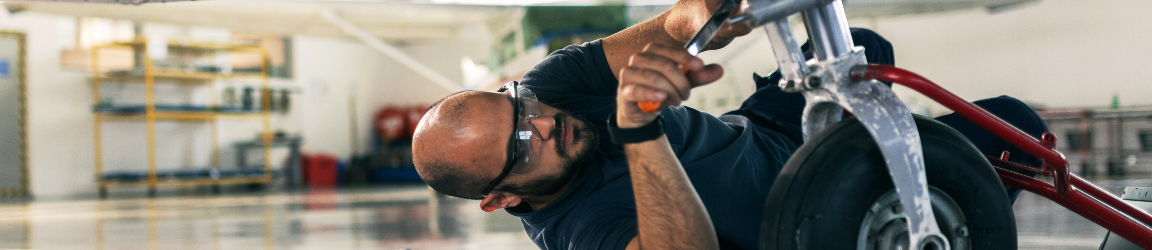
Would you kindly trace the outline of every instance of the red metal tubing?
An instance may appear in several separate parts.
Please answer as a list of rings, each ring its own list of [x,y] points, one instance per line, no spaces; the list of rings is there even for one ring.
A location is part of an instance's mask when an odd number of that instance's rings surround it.
[[[1036,139],[974,105],[947,91],[923,77],[911,72],[891,66],[877,65],[855,67],[851,73],[855,80],[880,80],[904,85],[925,95],[1027,152],[1044,160],[1045,168],[1037,169],[988,156],[989,161],[995,165],[1046,175],[1054,176],[1054,185],[1001,168],[996,168],[997,173],[1006,185],[1015,186],[1046,197],[1076,213],[1129,240],[1145,249],[1152,249],[1152,215],[1134,207],[1111,194],[1068,172],[1066,159],[1058,152],[1052,149],[1055,139],[1052,135],[1046,134],[1043,142]]]
[[[1152,226],[1152,215],[1125,202],[1108,192],[1075,175],[1071,175],[1071,185],[1077,189],[1084,192],[1102,202],[1105,204],[1114,208],[1138,221],[1142,222],[1148,226]]]
[[[1054,181],[1059,194],[1070,194],[1067,160],[1060,154],[1041,142],[982,109],[945,90],[927,79],[912,72],[891,66],[881,65],[869,65],[852,68],[851,74],[855,80],[879,80],[904,85],[923,94],[954,111],[958,114],[1034,156],[1044,159],[1046,167],[1053,167]]]
[[[1142,223],[1147,226],[1152,225],[1152,216],[1147,212],[1134,207],[1110,193],[1075,175],[1070,175],[1071,179],[1071,186],[1083,192],[1106,205],[1116,209],[1137,221]],[[994,157],[988,157],[989,161],[995,166],[1007,169],[1020,169],[1044,175],[1050,175],[1050,173],[1016,163],[1001,160]],[[1047,182],[1042,185],[1048,186]],[[1025,190],[1036,192],[1030,189]]]
[[[1002,168],[996,168],[997,173],[1005,184],[1021,188],[1046,197],[1072,211],[1145,249],[1152,249],[1152,229],[1127,217],[1122,213],[1081,192],[1081,190],[1074,190],[1064,195],[1059,194],[1054,186],[1042,181],[1015,173]]]
[[[990,156],[986,156],[986,157],[992,165],[1006,168],[1019,170],[1028,172],[1047,176],[1051,176],[1053,173],[1037,168],[1028,166],[1013,162],[1007,161],[994,157]]]

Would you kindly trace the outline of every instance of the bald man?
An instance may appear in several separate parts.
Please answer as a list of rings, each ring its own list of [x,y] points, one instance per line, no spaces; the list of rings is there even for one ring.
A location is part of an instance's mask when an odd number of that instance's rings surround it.
[[[720,118],[679,104],[690,97],[692,89],[718,80],[724,72],[719,65],[707,65],[681,48],[720,3],[716,0],[683,0],[661,15],[603,39],[556,51],[517,82],[510,82],[496,92],[469,91],[452,94],[432,106],[417,127],[413,143],[413,160],[422,179],[435,190],[452,196],[480,200],[481,209],[488,212],[500,209],[520,218],[530,238],[542,249],[756,249],[765,199],[782,166],[799,145],[799,122],[790,117],[803,108],[803,99],[797,94],[780,92],[770,78],[756,77],[760,89],[740,109]],[[853,30],[854,41],[880,41],[864,45],[868,51],[887,51],[867,58],[891,61],[891,46],[869,30]],[[748,27],[724,26],[706,49],[716,49],[751,31]],[[660,112],[644,113],[635,104],[640,101],[661,102]],[[1006,99],[1007,106],[1022,107],[1018,100]],[[609,128],[627,133],[609,134]]]
[[[755,248],[760,224],[756,218],[736,218],[709,213],[759,214],[769,187],[796,144],[778,132],[767,130],[758,133],[745,119],[732,124],[705,113],[678,105],[689,98],[691,89],[718,80],[723,73],[720,65],[707,65],[681,48],[717,7],[721,1],[684,0],[674,5],[669,11],[606,38],[555,52],[517,82],[506,84],[503,92],[464,92],[451,95],[434,105],[420,122],[413,143],[413,158],[422,179],[436,190],[454,196],[481,200],[481,208],[487,211],[503,209],[521,218],[529,235],[541,249],[674,249]],[[618,129],[638,128],[662,117],[664,134],[648,141],[617,145],[609,141],[606,128],[609,116],[617,117]],[[710,49],[722,47],[738,36],[750,33],[750,28],[725,26],[709,45]],[[661,112],[645,113],[636,108],[636,101],[657,101],[665,107]],[[689,69],[687,76],[678,67],[682,65]]]

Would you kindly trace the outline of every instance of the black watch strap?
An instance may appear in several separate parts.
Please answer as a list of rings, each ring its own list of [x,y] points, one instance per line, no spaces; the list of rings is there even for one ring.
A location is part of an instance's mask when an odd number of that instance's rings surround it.
[[[614,144],[622,145],[624,144],[644,142],[656,139],[665,134],[664,127],[662,121],[662,116],[659,116],[651,122],[641,127],[625,129],[619,127],[616,118],[616,114],[611,114],[608,120],[608,133],[611,140]]]

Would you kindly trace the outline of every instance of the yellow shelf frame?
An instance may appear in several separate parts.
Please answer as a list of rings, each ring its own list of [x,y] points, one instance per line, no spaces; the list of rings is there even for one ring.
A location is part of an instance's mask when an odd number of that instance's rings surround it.
[[[155,111],[155,118],[158,120],[183,121],[212,121],[224,119],[231,120],[258,120],[263,119],[264,113],[241,113],[219,112],[204,112],[182,111]],[[97,112],[95,116],[102,116],[110,121],[133,121],[146,118],[148,116],[144,113],[138,113],[124,114]]]
[[[100,71],[98,54],[100,49],[126,46],[141,50],[144,55],[148,55],[147,38],[138,37],[131,41],[119,42],[92,47],[92,96],[94,105],[100,105],[100,85],[102,80],[143,80],[145,87],[145,110],[143,114],[120,115],[108,113],[94,112],[94,165],[97,185],[103,196],[108,188],[142,186],[149,188],[149,195],[154,195],[157,187],[250,184],[256,183],[265,184],[271,182],[272,174],[270,154],[272,140],[270,103],[269,70],[270,66],[269,53],[265,48],[259,45],[205,42],[192,42],[184,43],[173,40],[168,41],[168,49],[201,50],[208,52],[222,51],[259,53],[261,58],[261,74],[246,73],[234,74],[227,74],[166,69],[156,69],[148,56],[143,56],[144,75],[109,75]],[[158,179],[156,172],[156,139],[155,124],[159,120],[209,122],[211,126],[211,158],[213,170],[219,168],[218,122],[219,118],[230,119],[260,119],[263,124],[261,133],[264,146],[264,175],[255,177],[240,177],[181,179]],[[213,112],[157,111],[155,107],[155,87],[157,78],[201,81],[214,90],[217,80],[235,78],[261,78],[261,112],[252,114]],[[103,122],[143,118],[146,124],[147,150],[147,179],[143,181],[127,181],[103,180],[103,169],[102,126]],[[217,104],[216,95],[210,95],[212,104]]]
[[[196,83],[206,83],[217,80],[224,79],[262,78],[262,74],[248,73],[224,73],[196,71],[173,69],[154,69],[154,73],[153,77],[159,79],[188,80],[192,80]],[[146,77],[145,75],[117,74],[103,74],[94,77],[110,81],[121,81],[131,83],[137,83]]]
[[[271,181],[270,176],[246,176],[244,177],[223,177],[215,179],[210,178],[174,179],[158,179],[155,184],[150,184],[148,180],[140,181],[99,181],[98,185],[108,188],[149,187],[155,186],[158,187],[194,187],[199,186],[222,185],[257,184],[263,184]]]
[[[224,50],[242,52],[259,52],[266,51],[262,45],[256,44],[252,44],[225,42],[204,42],[192,41],[186,42],[175,39],[169,39],[167,42],[169,49],[195,50],[212,51],[217,51]],[[136,37],[132,40],[115,42],[94,46],[93,49],[116,47],[123,47],[146,46],[148,43],[148,38],[142,37]]]

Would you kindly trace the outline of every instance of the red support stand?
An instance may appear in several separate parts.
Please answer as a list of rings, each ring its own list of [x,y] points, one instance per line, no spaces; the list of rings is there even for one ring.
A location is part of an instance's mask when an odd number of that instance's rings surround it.
[[[954,111],[958,114],[1034,156],[1041,158],[1045,164],[1041,167],[1032,167],[1006,161],[1006,154],[999,157],[988,156],[1005,185],[1017,187],[1046,197],[1080,215],[1146,249],[1152,249],[1152,215],[1124,202],[1117,197],[1068,172],[1068,162],[1061,153],[1055,150],[1056,136],[1046,132],[1039,141],[977,106],[966,101],[919,75],[896,67],[883,65],[868,65],[852,68],[851,75],[857,81],[876,80],[901,84],[921,93]],[[1008,169],[1054,177],[1052,184],[1008,170]]]

